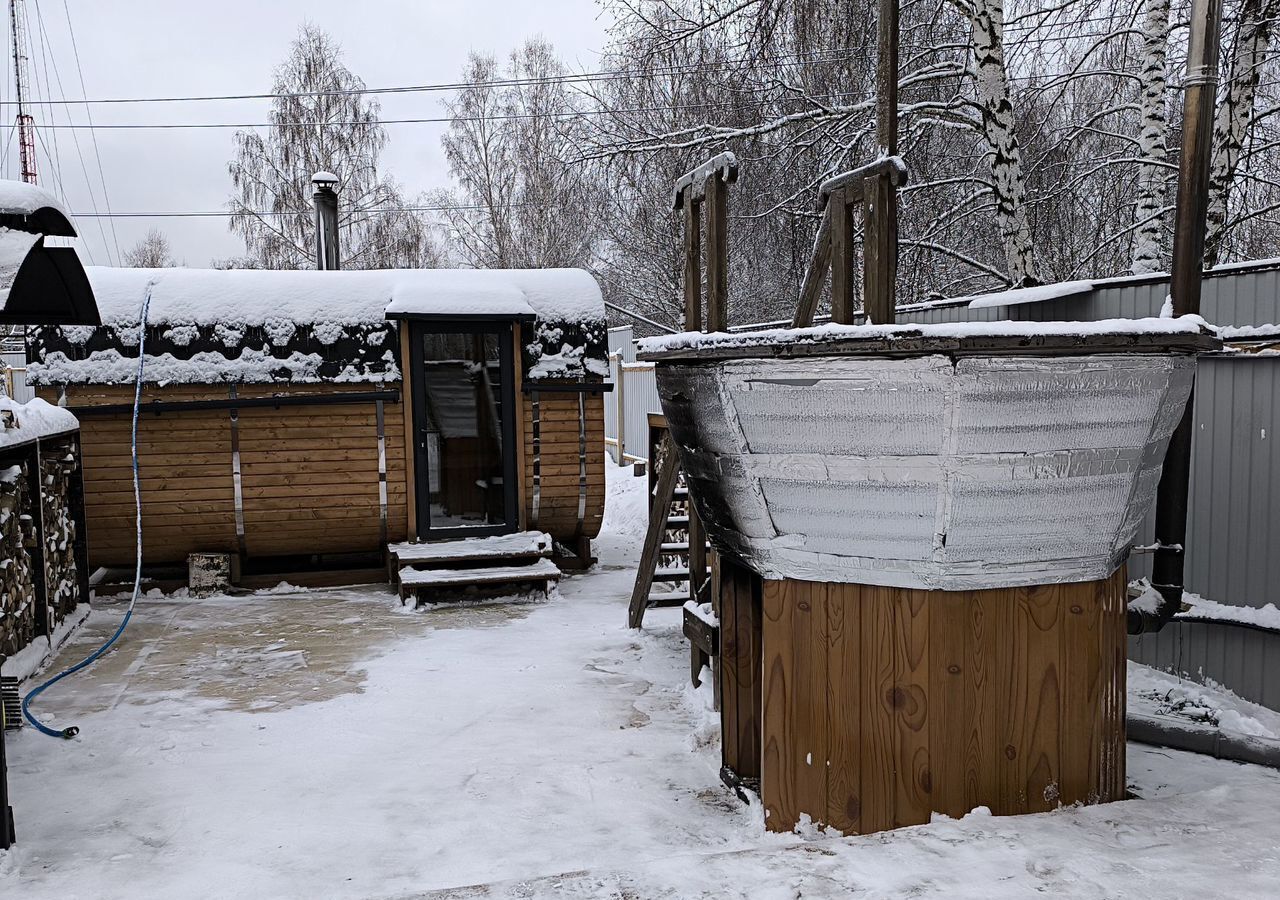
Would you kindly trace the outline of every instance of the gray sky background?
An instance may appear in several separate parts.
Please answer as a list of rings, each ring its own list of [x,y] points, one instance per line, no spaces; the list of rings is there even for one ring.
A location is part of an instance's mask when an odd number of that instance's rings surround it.
[[[89,98],[261,93],[270,91],[273,68],[282,60],[300,24],[306,19],[329,31],[342,45],[346,65],[372,87],[457,81],[470,50],[504,54],[534,34],[551,40],[570,68],[595,69],[607,26],[593,0],[427,0],[270,0],[179,0],[175,3],[132,0],[28,0],[36,97],[82,98],[64,10],[69,10]],[[201,130],[99,130],[96,134],[113,212],[223,209],[231,187],[226,167],[233,151],[233,129]],[[40,185],[62,195],[73,212],[91,212],[90,196],[73,137],[74,132],[101,209],[100,182],[88,130],[49,129],[39,134]],[[113,220],[120,249],[127,250],[153,225],[169,236],[178,260],[193,267],[243,252],[241,241],[227,230],[226,219],[118,219]],[[443,124],[391,124],[382,166],[412,194],[448,184],[447,168],[438,143]],[[94,124],[176,122],[263,122],[269,110],[270,100],[187,103],[98,105],[91,108]],[[380,96],[383,119],[444,116],[442,92]],[[101,220],[107,243],[94,218],[77,219],[86,257],[101,265],[115,260],[109,220]],[[2,168],[5,178],[19,178],[12,105],[0,112],[8,121]],[[35,105],[36,123],[67,123],[68,109]],[[14,96],[11,54],[6,39],[3,100]],[[84,106],[69,109],[72,122],[85,122]],[[60,164],[55,177],[49,158],[55,143]]]

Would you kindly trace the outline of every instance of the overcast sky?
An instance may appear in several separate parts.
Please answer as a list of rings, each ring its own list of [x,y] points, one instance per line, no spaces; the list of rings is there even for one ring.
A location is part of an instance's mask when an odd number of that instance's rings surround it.
[[[593,69],[604,43],[605,21],[592,0],[265,0],[67,0],[89,98],[262,93],[271,89],[272,70],[284,57],[300,24],[307,19],[334,35],[344,50],[344,63],[371,87],[457,81],[470,50],[504,54],[533,34],[550,40],[571,68]],[[112,211],[223,210],[231,186],[226,166],[233,151],[233,130],[98,130],[97,135]],[[82,97],[62,0],[27,0],[34,49],[32,64],[37,97]],[[119,219],[113,219],[120,248],[126,251],[149,227],[158,226],[168,235],[178,259],[193,267],[243,252],[241,241],[227,230],[226,219]],[[447,184],[447,171],[439,145],[441,124],[391,125],[382,167],[413,193]],[[270,100],[159,104],[92,106],[94,124],[177,122],[265,122]],[[40,132],[40,184],[62,195],[74,213],[91,212],[89,193],[71,130]],[[380,97],[384,119],[443,116],[442,93],[418,93]],[[101,220],[107,244],[94,218],[76,220],[88,255],[99,265],[115,260],[109,221]],[[94,191],[101,189],[88,131],[75,131]],[[9,127],[3,162],[4,178],[18,178],[17,150]],[[59,162],[57,179],[44,152],[56,143]],[[50,120],[50,108],[36,105],[37,126]],[[12,71],[8,72],[2,100],[13,98]],[[71,110],[72,121],[85,122],[84,107]],[[64,110],[54,110],[53,121],[66,122]],[[13,122],[14,108],[5,105],[3,115]],[[49,48],[46,77],[42,44]]]

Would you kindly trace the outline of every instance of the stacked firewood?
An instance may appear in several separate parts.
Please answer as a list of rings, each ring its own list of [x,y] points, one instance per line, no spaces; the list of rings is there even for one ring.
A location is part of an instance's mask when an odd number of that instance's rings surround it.
[[[42,446],[41,465],[42,488],[41,492],[44,545],[45,583],[48,587],[47,600],[51,615],[51,626],[55,626],[74,611],[79,599],[79,575],[75,551],[76,529],[71,496],[77,464],[77,446],[71,441],[62,441]]]
[[[35,546],[37,539],[32,516],[28,474],[30,467],[27,463],[0,462],[0,654],[13,655],[32,641],[35,630],[35,568],[30,550]]]

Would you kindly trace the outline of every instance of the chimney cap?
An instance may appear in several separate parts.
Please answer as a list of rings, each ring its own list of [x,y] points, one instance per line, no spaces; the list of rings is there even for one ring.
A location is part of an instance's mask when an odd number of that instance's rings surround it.
[[[338,184],[339,180],[338,176],[332,172],[324,171],[320,171],[312,175],[311,180],[312,184],[318,186],[332,186]]]

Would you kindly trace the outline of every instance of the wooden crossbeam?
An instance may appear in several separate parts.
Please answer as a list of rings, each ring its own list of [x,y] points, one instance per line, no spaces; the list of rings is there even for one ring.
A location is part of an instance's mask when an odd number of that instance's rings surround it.
[[[832,321],[850,324],[854,321],[853,308],[852,255],[854,226],[853,211],[857,206],[864,222],[864,307],[870,313],[873,293],[880,307],[885,306],[881,284],[889,284],[888,310],[893,308],[892,285],[896,272],[896,203],[891,204],[884,197],[896,198],[896,191],[908,182],[908,171],[900,158],[883,157],[870,163],[827,179],[819,186],[819,206],[822,216],[792,322],[793,329],[812,326],[828,273],[832,275]],[[844,235],[842,258],[839,262],[833,259],[833,232]],[[893,227],[882,230],[876,228],[881,209],[891,210]],[[893,321],[892,316],[878,318],[868,315],[868,321]],[[893,269],[881,279],[881,269],[887,265]],[[842,209],[844,218],[833,228]],[[878,307],[876,316],[885,314]]]

